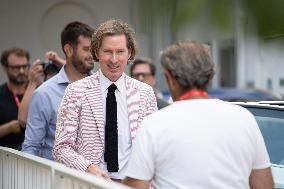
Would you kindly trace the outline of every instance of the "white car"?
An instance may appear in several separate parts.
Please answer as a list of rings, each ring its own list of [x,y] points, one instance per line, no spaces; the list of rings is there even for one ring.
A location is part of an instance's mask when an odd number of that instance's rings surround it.
[[[273,177],[275,186],[276,189],[284,189],[284,101],[276,103],[272,101],[270,102],[266,101],[267,102],[236,102],[233,104],[237,104],[247,109],[254,115],[257,122],[264,138],[265,142],[270,158],[272,164],[271,168],[272,168]]]

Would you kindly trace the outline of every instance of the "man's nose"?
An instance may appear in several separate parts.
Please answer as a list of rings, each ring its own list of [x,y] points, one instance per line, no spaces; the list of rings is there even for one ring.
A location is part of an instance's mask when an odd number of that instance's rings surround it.
[[[20,67],[19,70],[20,73],[23,73],[27,70],[23,67]]]
[[[117,62],[117,57],[116,53],[113,53],[111,59],[112,62]]]
[[[140,81],[144,81],[144,77],[143,74],[139,74],[138,77],[139,82]]]

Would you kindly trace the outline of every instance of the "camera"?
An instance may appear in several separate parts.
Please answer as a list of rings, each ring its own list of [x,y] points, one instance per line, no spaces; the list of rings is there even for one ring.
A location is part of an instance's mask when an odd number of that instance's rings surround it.
[[[41,63],[43,67],[43,69],[45,76],[45,81],[47,77],[48,78],[49,78],[56,74],[60,71],[60,68],[55,65],[52,60],[44,60],[46,61],[42,61]]]
[[[53,64],[53,61],[51,60],[45,60],[40,63],[43,65],[43,69],[45,70],[49,65]]]

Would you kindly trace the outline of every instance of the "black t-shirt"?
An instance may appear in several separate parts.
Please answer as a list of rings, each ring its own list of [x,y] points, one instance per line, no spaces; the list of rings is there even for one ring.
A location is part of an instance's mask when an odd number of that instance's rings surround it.
[[[0,126],[13,120],[17,120],[18,114],[18,108],[14,98],[13,94],[8,88],[6,83],[0,86]],[[0,139],[0,146],[3,146],[19,150],[21,149],[21,145],[24,139],[24,130],[19,133],[15,134],[13,133],[8,135],[1,138]],[[19,100],[21,101],[23,96],[24,95],[17,95]]]

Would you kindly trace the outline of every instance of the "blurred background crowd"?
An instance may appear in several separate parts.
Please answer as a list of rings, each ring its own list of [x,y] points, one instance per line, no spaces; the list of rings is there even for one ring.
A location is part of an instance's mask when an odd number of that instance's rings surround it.
[[[43,60],[46,52],[52,50],[58,53],[59,57],[64,57],[60,46],[58,34],[66,23],[77,20],[87,23],[95,28],[100,23],[110,18],[116,18],[121,19],[131,24],[135,30],[139,47],[139,57],[150,57],[157,68],[156,77],[156,88],[163,92],[168,101],[168,89],[159,64],[159,52],[165,47],[175,41],[187,39],[203,42],[211,46],[216,69],[215,75],[210,85],[213,97],[217,94],[223,98],[234,101],[239,100],[259,100],[281,99],[284,92],[283,60],[283,22],[284,14],[282,10],[283,6],[282,0],[276,0],[260,3],[256,0],[192,0],[188,1],[178,0],[121,0],[117,1],[113,0],[102,1],[98,0],[80,0],[76,1],[62,0],[41,1],[29,0],[23,2],[14,0],[5,0],[0,2],[1,43],[0,48],[1,52],[8,48],[15,47],[20,47],[30,52],[30,63],[39,58]],[[4,83],[7,78],[5,73],[1,67],[0,72],[0,83]]]

